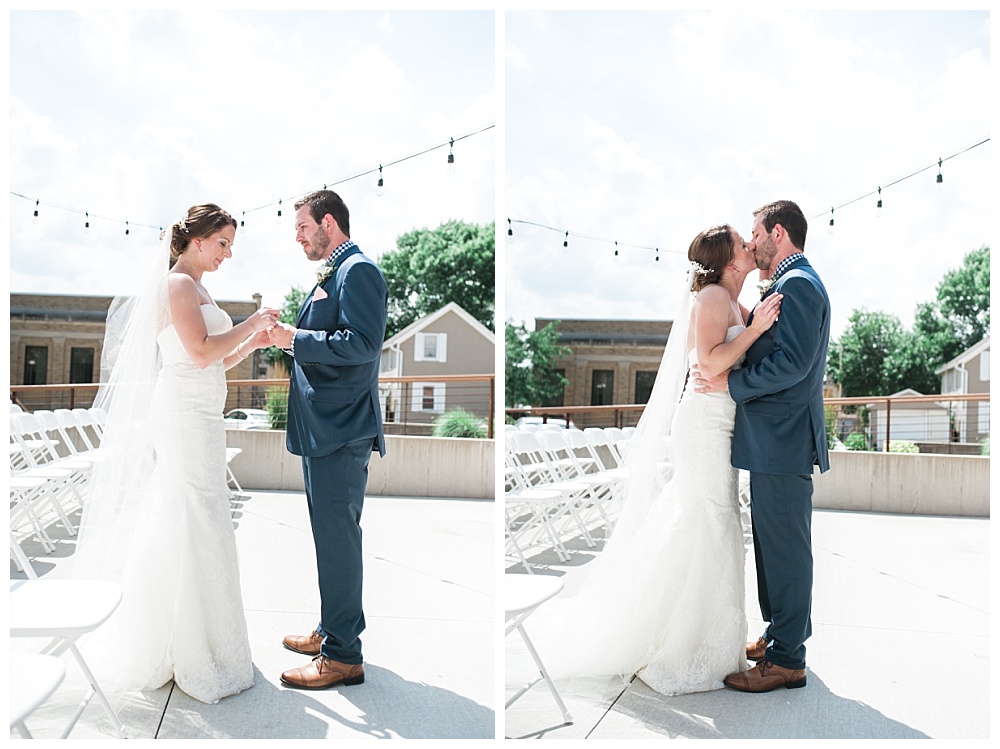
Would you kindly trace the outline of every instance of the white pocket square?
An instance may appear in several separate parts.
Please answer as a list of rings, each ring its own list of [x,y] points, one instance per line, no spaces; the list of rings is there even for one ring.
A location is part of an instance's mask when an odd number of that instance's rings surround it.
[[[315,291],[313,295],[313,300],[316,301],[324,299],[329,296],[321,286],[318,286]]]

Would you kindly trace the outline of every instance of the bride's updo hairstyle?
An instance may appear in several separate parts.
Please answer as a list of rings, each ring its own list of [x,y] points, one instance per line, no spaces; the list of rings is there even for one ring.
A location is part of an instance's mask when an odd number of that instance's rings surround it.
[[[192,206],[188,209],[186,217],[173,224],[169,266],[172,268],[179,258],[186,250],[191,240],[207,237],[221,230],[227,226],[237,227],[237,222],[230,214],[215,204],[210,203]]]
[[[719,283],[722,277],[722,271],[731,262],[733,255],[733,231],[731,226],[725,224],[710,228],[698,234],[692,242],[688,251],[688,260],[700,264],[702,270],[697,270],[692,285],[692,291],[696,292],[711,284]]]

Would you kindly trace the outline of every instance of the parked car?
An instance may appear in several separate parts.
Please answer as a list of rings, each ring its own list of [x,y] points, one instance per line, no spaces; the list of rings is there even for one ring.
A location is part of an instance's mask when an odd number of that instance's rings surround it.
[[[224,419],[225,426],[228,428],[243,429],[271,429],[271,424],[270,415],[266,410],[258,409],[234,409],[225,414]]]
[[[542,417],[532,416],[521,417],[516,420],[514,424],[516,428],[521,429],[527,426],[540,426],[544,423]],[[568,426],[565,418],[549,417],[545,420],[545,424],[557,426],[564,429]],[[568,425],[571,428],[575,428],[575,425],[571,420]]]

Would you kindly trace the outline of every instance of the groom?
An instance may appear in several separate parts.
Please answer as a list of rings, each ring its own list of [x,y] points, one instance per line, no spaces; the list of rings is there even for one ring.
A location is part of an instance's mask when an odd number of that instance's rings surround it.
[[[271,330],[272,343],[291,352],[293,359],[288,399],[287,449],[301,458],[317,561],[321,607],[320,625],[308,635],[284,637],[285,648],[314,657],[307,665],[283,672],[280,681],[295,688],[317,689],[364,683],[364,668],[359,636],[366,626],[362,606],[362,536],[360,522],[371,452],[386,453],[377,387],[381,349],[386,326],[387,286],[380,269],[350,240],[349,211],[338,194],[324,189],[305,196],[295,204],[296,238],[310,261],[326,261],[317,272],[317,284],[303,304],[294,327],[280,323]]]
[[[740,691],[763,692],[782,686],[793,688],[806,686],[805,640],[811,635],[811,606],[813,563],[811,547],[812,475],[814,464],[823,472],[829,469],[822,391],[830,326],[830,304],[825,287],[803,254],[808,222],[799,207],[791,201],[775,201],[755,211],[752,238],[758,268],[769,278],[761,299],[775,293],[783,294],[780,319],[747,350],[745,365],[710,381],[698,378],[699,392],[728,390],[736,405],[731,464],[750,472],[752,526],[760,609],[767,626],[761,638],[747,645],[747,658],[758,662],[751,670],[727,675],[725,684]]]

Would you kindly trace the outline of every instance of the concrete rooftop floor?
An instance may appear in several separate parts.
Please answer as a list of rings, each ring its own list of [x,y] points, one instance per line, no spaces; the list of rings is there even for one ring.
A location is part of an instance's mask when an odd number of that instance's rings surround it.
[[[253,688],[209,706],[191,699],[171,683],[153,692],[108,694],[132,738],[227,738],[231,739],[494,738],[496,734],[496,575],[494,502],[474,500],[368,497],[363,514],[366,630],[363,636],[366,673],[365,684],[319,691],[302,691],[283,687],[278,679],[282,670],[306,663],[309,659],[281,647],[284,634],[306,634],[318,621],[319,600],[312,538],[304,493],[251,491],[233,503],[243,594],[255,671]],[[25,722],[35,738],[57,738],[85,691],[85,679],[70,654],[62,655],[67,677],[54,695]],[[31,555],[38,577],[66,577],[74,544],[57,525],[50,527],[58,546],[56,553]],[[95,697],[69,738],[113,738],[112,725]],[[39,651],[45,642],[12,638],[11,652]],[[11,562],[11,580],[24,578]],[[101,664],[89,663],[99,681]]]
[[[563,695],[574,721],[566,726],[546,686],[539,682],[505,712],[504,733],[507,738],[559,739],[666,738],[749,739],[916,738],[987,739],[991,734],[990,687],[990,524],[988,519],[891,515],[815,510],[813,524],[815,570],[812,637],[807,641],[808,681],[806,688],[749,695],[728,689],[674,697],[661,696],[636,679],[616,697],[600,704]],[[519,636],[514,632],[505,639],[505,684],[508,697],[537,673]],[[568,563],[561,565],[553,554],[535,557],[542,565],[535,574],[563,575],[569,567],[585,563],[595,552],[579,544]],[[757,604],[752,548],[747,558],[747,612],[752,640],[764,629]],[[522,574],[524,567],[509,565],[507,573]],[[524,626],[531,635],[531,617]]]

